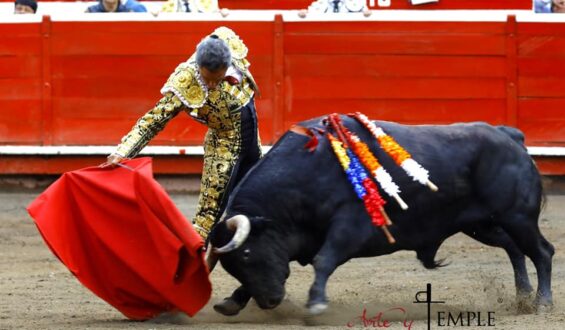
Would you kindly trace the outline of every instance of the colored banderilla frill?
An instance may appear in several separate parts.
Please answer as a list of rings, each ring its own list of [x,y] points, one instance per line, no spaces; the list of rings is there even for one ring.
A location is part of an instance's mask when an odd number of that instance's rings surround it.
[[[397,184],[393,180],[389,173],[382,166],[370,150],[366,143],[362,142],[359,137],[347,129],[342,123],[340,117],[336,114],[331,114],[330,121],[335,130],[341,131],[347,142],[361,161],[361,162],[369,171],[378,182],[383,190],[390,196],[394,198],[403,210],[409,208],[399,195],[400,190]]]
[[[381,227],[390,244],[395,243],[395,240],[386,226],[391,224],[390,220],[386,214],[383,207],[385,202],[380,195],[374,182],[370,179],[353,152],[346,147],[343,143],[334,138],[331,134],[326,133],[334,152],[346,174],[349,181],[353,187],[357,195],[364,203],[366,210],[370,216],[373,224],[377,226]]]
[[[426,185],[433,191],[437,191],[438,187],[429,180],[429,172],[420,165],[419,163],[412,159],[411,155],[394,140],[394,138],[384,132],[382,128],[378,127],[363,114],[359,112],[355,112],[352,116],[364,125],[378,141],[387,154],[389,154],[399,166],[403,168],[404,171],[416,181],[420,182],[421,184]]]

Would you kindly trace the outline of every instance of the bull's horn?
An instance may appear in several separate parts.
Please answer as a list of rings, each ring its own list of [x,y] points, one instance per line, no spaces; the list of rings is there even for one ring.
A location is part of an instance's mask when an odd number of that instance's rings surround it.
[[[207,248],[205,257],[208,270],[211,273],[215,266],[218,260],[218,254],[216,254],[213,250],[210,243],[209,245],[208,243],[208,250]]]
[[[243,215],[238,215],[226,220],[226,225],[228,229],[236,231],[231,241],[224,246],[219,248],[214,248],[213,252],[220,254],[226,253],[234,250],[241,246],[247,238],[249,234],[251,227],[249,219]]]

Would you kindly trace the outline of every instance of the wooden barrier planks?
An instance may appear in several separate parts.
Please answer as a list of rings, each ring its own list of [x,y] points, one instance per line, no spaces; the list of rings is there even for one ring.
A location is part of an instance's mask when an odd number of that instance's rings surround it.
[[[286,125],[312,116],[330,112],[362,111],[373,118],[411,123],[447,123],[461,121],[483,120],[495,124],[505,123],[504,106],[507,94],[506,87],[507,63],[505,49],[505,22],[468,22],[464,24],[453,22],[367,22],[363,24],[351,24],[347,22],[328,22],[302,23],[298,22],[285,25],[285,51],[286,93],[292,104],[285,120]]]
[[[56,22],[52,32],[52,47],[53,57],[52,72],[53,82],[54,144],[64,144],[70,141],[74,144],[116,144],[142,114],[151,109],[161,96],[159,91],[176,66],[192,54],[198,42],[218,26],[215,22],[122,22]],[[252,64],[252,71],[261,87],[262,98],[256,102],[265,123],[271,122],[273,90],[271,86],[271,51],[263,45],[272,43],[272,27],[270,23],[254,22],[233,22],[228,25],[238,33],[250,49],[249,59]],[[180,114],[151,143],[181,145],[202,143],[205,127],[193,121],[184,114]],[[84,134],[94,130],[97,134]],[[266,133],[271,131],[267,124]]]
[[[474,22],[380,21],[323,21],[285,22],[280,15],[273,21],[230,21],[225,23],[240,35],[250,50],[251,70],[260,86],[262,95],[256,99],[262,142],[271,145],[291,125],[299,121],[333,112],[362,111],[372,118],[411,124],[446,124],[462,121],[484,121],[494,124],[516,125],[525,132],[527,145],[565,146],[565,93],[562,88],[565,74],[564,24],[505,21]],[[47,21],[22,24],[10,23],[0,25],[0,145],[115,145],[141,115],[151,108],[160,98],[159,90],[176,65],[188,58],[199,40],[218,25],[213,21]],[[206,128],[181,112],[150,145],[201,145]],[[41,172],[40,167],[49,162],[65,167],[64,162],[51,157],[37,161],[21,158],[30,164],[26,170],[22,164],[10,169],[15,161],[5,160],[0,171]],[[193,159],[182,167],[160,168],[163,173],[181,173],[183,168],[196,168]],[[555,173],[556,159],[546,161]],[[45,165],[47,172],[57,171],[55,165]],[[79,160],[66,157],[73,164]]]
[[[559,87],[565,85],[565,24],[547,22],[543,23],[523,22],[518,25],[518,65],[519,75],[518,82],[519,106],[517,115],[519,128],[526,132],[527,143],[539,145],[562,145],[565,140],[565,91]]]
[[[42,106],[42,46],[41,25],[37,23],[0,23],[0,82],[0,109],[2,116],[0,123],[0,132],[1,142],[5,144],[42,144],[41,130]]]

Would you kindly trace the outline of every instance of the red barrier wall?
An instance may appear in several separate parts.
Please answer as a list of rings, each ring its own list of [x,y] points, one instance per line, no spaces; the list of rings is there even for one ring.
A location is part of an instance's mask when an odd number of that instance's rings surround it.
[[[565,24],[553,23],[521,23],[516,26],[516,35],[517,61],[516,65],[517,73],[518,105],[516,114],[518,127],[528,133],[528,140],[530,144],[565,145],[565,89],[561,87],[565,86]]]
[[[315,25],[296,23],[285,25],[286,93],[291,101],[287,105],[288,115],[285,119],[285,125],[304,119],[315,113],[325,113],[330,109],[357,110],[365,113],[370,117],[409,123],[443,123],[462,121],[482,120],[497,124],[505,122],[506,80],[505,23],[399,22],[369,22],[352,27],[348,22],[328,23]]]
[[[42,63],[44,63],[44,54],[41,35],[42,24],[0,24],[0,84],[0,109],[2,116],[0,123],[0,144],[41,144],[43,140],[42,128],[43,90],[43,82]]]
[[[105,22],[63,22],[52,25],[51,34],[52,119],[52,144],[115,144],[132,125],[140,115],[152,107],[160,97],[160,89],[168,76],[179,63],[186,60],[202,37],[211,32],[218,24],[214,22],[158,22],[151,24],[144,22]],[[272,45],[273,34],[271,22],[241,22],[228,25],[239,33],[250,47],[254,47],[250,58],[254,74],[263,87],[263,98],[257,101],[267,133],[272,130],[269,124],[272,117],[272,73],[272,49],[261,45]],[[171,144],[176,145],[201,144],[205,127],[194,122],[182,113],[155,139],[154,144]],[[85,132],[98,132],[95,134],[85,134]]]
[[[309,21],[285,22],[278,15],[274,21],[235,21],[223,22],[238,33],[249,47],[251,68],[261,88],[262,96],[257,102],[263,144],[272,144],[291,124],[304,119],[332,112],[362,111],[372,118],[413,124],[424,123],[446,123],[478,120],[518,127],[525,132],[528,146],[565,146],[565,93],[562,87],[565,80],[565,23],[519,23],[511,16],[500,22],[448,22],[404,21],[313,22]],[[217,26],[218,22],[196,21],[84,22],[54,21],[46,18],[40,23],[0,23],[0,145],[115,145],[140,115],[152,107],[160,97],[159,90],[176,65],[188,57],[199,40]],[[181,113],[152,141],[152,145],[201,145],[205,128]],[[34,163],[28,158],[7,157],[0,160],[0,173],[58,173],[83,163],[74,158],[44,158]],[[185,160],[192,164],[168,162],[157,166],[157,172],[175,173],[198,172],[199,157]],[[551,165],[547,173],[565,173],[565,168]],[[92,159],[83,164],[92,165]]]

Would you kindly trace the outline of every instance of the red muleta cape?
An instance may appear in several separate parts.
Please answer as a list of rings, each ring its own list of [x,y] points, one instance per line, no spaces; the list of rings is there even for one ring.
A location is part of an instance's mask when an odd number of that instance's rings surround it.
[[[151,158],[139,158],[123,163],[134,170],[121,167],[111,168],[91,167],[66,173],[29,205],[28,209],[46,243],[52,251],[79,280],[87,288],[131,319],[140,320],[152,318],[163,312],[179,310],[192,316],[206,304],[211,294],[211,283],[202,251],[203,241],[177,208],[164,190],[153,178]]]

